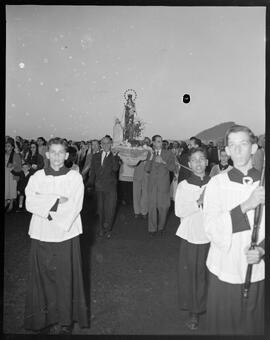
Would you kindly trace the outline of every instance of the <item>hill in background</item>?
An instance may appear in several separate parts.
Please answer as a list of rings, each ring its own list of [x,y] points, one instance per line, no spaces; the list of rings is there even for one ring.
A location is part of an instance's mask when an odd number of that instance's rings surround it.
[[[227,130],[227,129],[236,124],[237,123],[233,122],[229,121],[231,122],[225,122],[214,126],[208,129],[204,130],[195,136],[205,142],[214,141],[220,140],[223,139]]]

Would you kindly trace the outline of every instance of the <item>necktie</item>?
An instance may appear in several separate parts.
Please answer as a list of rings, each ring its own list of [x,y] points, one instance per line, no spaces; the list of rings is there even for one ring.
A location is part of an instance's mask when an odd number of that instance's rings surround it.
[[[103,159],[102,165],[103,165],[106,158],[108,154],[109,153],[105,152],[105,155]]]

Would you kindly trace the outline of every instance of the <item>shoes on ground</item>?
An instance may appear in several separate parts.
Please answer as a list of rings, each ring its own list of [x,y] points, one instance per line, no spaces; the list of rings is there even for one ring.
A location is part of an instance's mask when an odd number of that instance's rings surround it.
[[[68,334],[72,334],[72,326],[61,326],[60,329],[59,334],[68,335]]]
[[[13,205],[10,204],[7,208],[6,211],[8,213],[12,211],[13,209]]]
[[[199,326],[199,315],[196,313],[190,313],[190,317],[188,321],[185,323],[187,327],[191,330],[197,330]]]
[[[142,218],[146,220],[147,218],[147,214],[143,215],[142,213]]]
[[[134,217],[136,219],[138,219],[140,215],[139,214],[135,214]]]
[[[149,232],[149,233],[152,237],[156,235],[158,233],[156,232]]]
[[[107,232],[106,236],[109,240],[110,239],[112,235],[110,231],[108,232]]]
[[[104,231],[103,230],[99,230],[98,234],[97,235],[97,236],[102,237],[104,236]]]

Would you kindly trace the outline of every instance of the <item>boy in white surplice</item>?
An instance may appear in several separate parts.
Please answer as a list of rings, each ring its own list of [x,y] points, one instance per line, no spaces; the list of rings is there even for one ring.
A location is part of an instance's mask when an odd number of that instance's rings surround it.
[[[206,233],[210,240],[210,247],[207,259],[207,266],[209,270],[209,279],[207,303],[207,329],[214,334],[243,334],[248,335],[263,334],[264,322],[264,247],[265,229],[264,212],[265,192],[264,187],[260,186],[260,172],[252,166],[252,155],[258,150],[252,130],[244,126],[236,125],[227,130],[225,137],[227,154],[231,156],[234,166],[231,170],[225,173],[218,174],[211,179],[206,187],[204,201],[204,225]],[[254,250],[249,250],[254,222],[254,212],[259,203],[263,205],[261,222],[259,229],[257,244]],[[243,291],[248,263],[253,265],[249,295],[248,299],[243,297]]]
[[[29,230],[31,241],[30,256],[29,281],[27,286],[24,328],[39,332],[46,330],[51,334],[64,334],[71,333],[73,323],[78,322],[81,327],[88,327],[87,311],[83,284],[79,235],[82,234],[82,226],[80,214],[83,202],[84,188],[82,177],[77,171],[66,168],[64,162],[68,157],[66,141],[59,138],[54,138],[49,141],[46,155],[50,163],[48,167],[38,171],[31,177],[25,190],[26,198],[26,208],[32,215]]]

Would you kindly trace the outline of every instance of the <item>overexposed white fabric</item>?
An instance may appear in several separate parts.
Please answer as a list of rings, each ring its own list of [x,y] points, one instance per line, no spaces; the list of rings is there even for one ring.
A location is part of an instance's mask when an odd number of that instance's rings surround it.
[[[177,230],[176,235],[186,240],[191,243],[198,244],[202,244],[209,243],[209,239],[208,239],[204,230],[203,224],[203,220],[202,209],[198,207],[197,202],[201,194],[205,187],[205,184],[201,187],[188,183],[185,179],[178,184],[176,191],[175,200],[175,215],[181,218],[181,222],[179,227]]]
[[[247,264],[246,257],[244,253],[245,247],[249,246],[251,241],[251,235],[253,227],[254,210],[249,211],[247,214],[251,229],[242,232],[232,233],[232,223],[230,211],[248,198],[253,190],[259,185],[259,181],[252,184],[245,185],[237,182],[230,181],[227,173],[221,173],[210,180],[206,188],[204,200],[204,208],[203,210],[205,231],[211,242],[210,248],[207,260],[207,268],[221,280],[226,282],[239,284],[244,283],[246,274]],[[264,279],[264,262],[263,260],[258,264],[253,265],[251,282],[255,282]],[[265,234],[264,210],[259,231],[258,243],[264,240]]]
[[[82,226],[80,214],[83,202],[84,188],[82,177],[76,170],[70,170],[67,174],[59,176],[45,175],[44,170],[40,170],[30,177],[28,184],[25,190],[26,198],[26,209],[33,214],[31,220],[29,230],[29,234],[31,238],[49,242],[60,242],[74,237],[82,233]],[[60,196],[67,197],[68,201],[62,204],[59,204],[56,212],[49,211]],[[51,214],[52,220],[48,220],[48,215]]]

